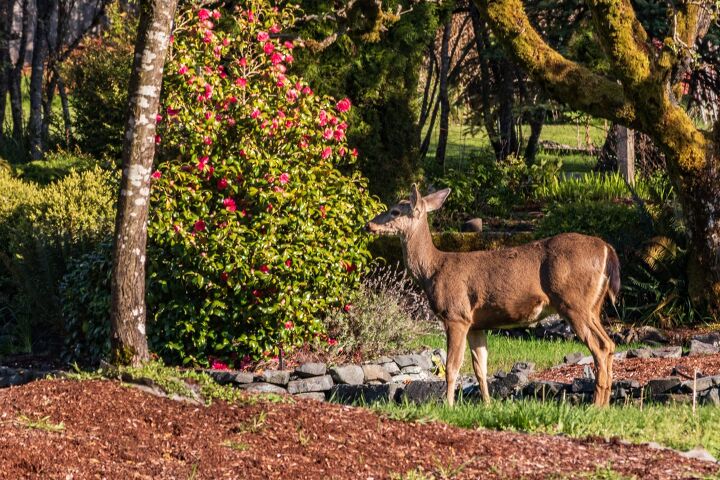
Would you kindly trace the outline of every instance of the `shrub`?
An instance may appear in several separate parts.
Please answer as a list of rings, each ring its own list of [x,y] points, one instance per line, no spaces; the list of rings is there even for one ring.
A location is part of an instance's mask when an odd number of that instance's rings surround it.
[[[90,155],[84,154],[78,151],[72,152],[62,150],[58,150],[54,152],[48,152],[42,160],[38,160],[19,165],[16,168],[20,177],[26,180],[45,185],[61,179],[69,174],[73,171],[82,172],[93,168],[98,165],[98,161]]]
[[[301,79],[285,71],[292,63],[293,45],[268,36],[293,22],[293,9],[253,5],[256,10],[186,10],[179,15],[164,85],[164,117],[160,134],[165,158],[154,175],[152,216],[150,222],[152,303],[157,308],[152,336],[166,339],[162,353],[189,362],[206,363],[209,355],[231,361],[237,355],[265,356],[304,342],[323,331],[321,319],[326,311],[342,307],[370,258],[360,228],[378,206],[366,193],[366,181],[356,173],[343,175],[337,167],[348,168],[355,160],[355,152],[345,144],[346,115],[351,103],[318,96]]]
[[[613,201],[619,199],[629,198],[630,193],[623,178],[617,173],[609,174],[590,172],[577,177],[563,178],[556,176],[537,188],[535,192],[535,197],[544,201],[561,203],[599,201]]]

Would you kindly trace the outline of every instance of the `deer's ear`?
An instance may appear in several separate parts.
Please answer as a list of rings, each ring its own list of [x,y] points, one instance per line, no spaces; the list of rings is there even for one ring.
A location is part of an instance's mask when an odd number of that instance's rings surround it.
[[[414,211],[418,209],[419,207],[419,203],[422,198],[421,194],[420,193],[416,184],[412,184],[411,189],[411,191],[409,199],[411,206]]]
[[[449,195],[451,191],[449,188],[447,188],[428,195],[423,198],[427,211],[430,212],[440,209],[445,201]]]

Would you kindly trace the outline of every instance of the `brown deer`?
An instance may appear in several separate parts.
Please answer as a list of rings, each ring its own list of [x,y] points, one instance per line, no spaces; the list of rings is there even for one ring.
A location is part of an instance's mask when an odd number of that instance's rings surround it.
[[[487,330],[532,324],[551,312],[557,312],[568,321],[579,338],[588,346],[594,359],[596,380],[594,402],[600,406],[609,404],[612,378],[612,363],[615,346],[601,325],[600,313],[606,295],[613,303],[620,287],[619,261],[614,248],[599,238],[575,233],[566,233],[517,247],[496,250],[455,253],[438,251],[433,244],[426,214],[440,208],[451,191],[446,189],[422,197],[414,184],[409,200],[403,200],[367,223],[366,230],[376,234],[399,235],[407,269],[423,288],[434,311],[443,322],[447,337],[447,356],[446,375],[448,404],[453,406],[457,376],[462,365],[467,337],[471,348],[473,366],[484,402],[490,401],[487,383]]]

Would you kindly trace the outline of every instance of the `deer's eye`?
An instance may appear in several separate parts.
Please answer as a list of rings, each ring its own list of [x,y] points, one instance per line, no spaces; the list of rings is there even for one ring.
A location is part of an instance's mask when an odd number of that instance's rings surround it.
[[[390,213],[392,215],[390,216],[396,217],[401,214],[399,210],[392,209]]]

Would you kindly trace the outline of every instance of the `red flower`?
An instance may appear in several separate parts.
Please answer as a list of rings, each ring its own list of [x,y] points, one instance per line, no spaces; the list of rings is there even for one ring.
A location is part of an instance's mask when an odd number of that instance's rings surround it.
[[[282,173],[279,177],[279,182],[282,184],[287,184],[289,181],[289,174],[287,173]]]
[[[198,17],[201,21],[205,21],[209,19],[210,17],[210,12],[206,9],[202,8],[204,9],[200,9],[198,13]]]
[[[325,147],[327,148],[323,149],[321,156],[322,159],[327,159],[332,153],[332,149],[329,147]]]
[[[292,64],[294,60],[294,57],[292,55],[288,54],[286,55],[285,56],[285,62],[289,64]]]
[[[266,42],[269,38],[269,34],[266,32],[262,31],[257,34],[257,38],[256,36],[258,42]]]
[[[258,268],[260,272],[265,273],[263,274],[268,274],[269,272],[269,268],[265,263]]]
[[[240,87],[243,88],[245,88],[247,84],[247,79],[245,78],[240,77],[235,80],[235,84]]]
[[[293,322],[289,321],[286,321],[284,325],[285,329],[292,329],[294,326]]]
[[[271,42],[266,42],[263,47],[263,51],[268,55],[272,54],[274,50],[274,44]]]
[[[353,148],[350,153],[353,157],[357,157],[358,156],[358,152],[357,148]]]
[[[221,17],[221,15],[219,11],[218,10],[214,10],[212,13],[212,17],[216,20],[220,19]]]
[[[283,60],[283,55],[277,52],[274,52],[271,57],[271,63],[274,65],[276,65],[282,62]]]
[[[174,116],[178,114],[179,112],[179,110],[178,109],[174,109],[170,107],[167,107],[166,110],[168,116]]]
[[[223,204],[227,210],[231,212],[235,212],[237,209],[236,203],[235,203],[234,199],[230,198],[226,198],[223,200]]]
[[[161,178],[162,174],[159,170],[157,170],[153,172],[151,176],[153,179],[157,179]]]
[[[254,23],[255,19],[255,18],[254,14],[252,10],[248,10],[247,14],[248,22],[253,23]]]
[[[188,71],[189,70],[187,66],[183,64],[179,69],[178,72],[178,74],[183,75],[185,75]]]
[[[223,190],[227,188],[229,184],[228,180],[224,178],[220,178],[222,179],[218,180],[217,185],[218,190]]]
[[[351,103],[349,99],[345,98],[337,102],[336,106],[337,110],[341,112],[345,112],[349,111],[351,107]]]
[[[321,205],[319,208],[321,215],[322,218],[326,218],[326,209],[325,205]]]
[[[158,114],[156,116],[156,123],[160,123],[162,121],[163,117],[162,115]]]
[[[204,136],[203,139],[203,143],[207,145],[211,145],[213,142],[213,141],[210,137],[206,136]]]
[[[200,158],[197,165],[197,169],[201,171],[203,171],[206,167],[210,157],[204,156]]]
[[[281,31],[281,27],[277,24],[274,24],[274,25],[270,27],[269,31],[274,34],[278,33]]]
[[[287,259],[284,263],[285,263],[286,267],[291,267],[292,265],[292,261],[291,259]]]
[[[351,273],[355,271],[357,269],[356,265],[352,264],[353,263],[342,261],[343,265],[347,273]]]
[[[194,231],[197,232],[201,232],[206,230],[206,225],[204,221],[202,220],[197,220],[194,225]]]
[[[213,360],[211,364],[211,369],[218,370],[229,370],[229,369],[228,365],[218,360]]]
[[[328,337],[327,341],[328,345],[333,346],[337,344],[338,343],[337,339],[332,338]]]
[[[352,304],[348,303],[349,304],[344,305],[343,310],[347,313],[349,313],[352,307]]]
[[[334,137],[336,141],[340,141],[344,138],[345,134],[343,130],[339,129],[335,129],[333,133],[333,137]]]
[[[229,274],[226,272],[222,272],[220,275],[220,280],[223,282],[227,282],[228,278],[229,278]]]
[[[256,108],[254,109],[253,109],[250,115],[250,116],[252,119],[256,119],[260,114],[260,111]]]
[[[329,128],[325,128],[323,132],[323,139],[324,137],[327,141],[328,140],[333,138],[333,130]]]
[[[285,41],[284,44],[285,48],[292,50],[294,48],[294,44],[290,41]]]
[[[155,144],[160,144],[161,142],[161,136],[159,135],[155,135]]]
[[[241,57],[239,60],[239,65],[243,67],[246,67],[247,65],[247,61],[245,57]]]

